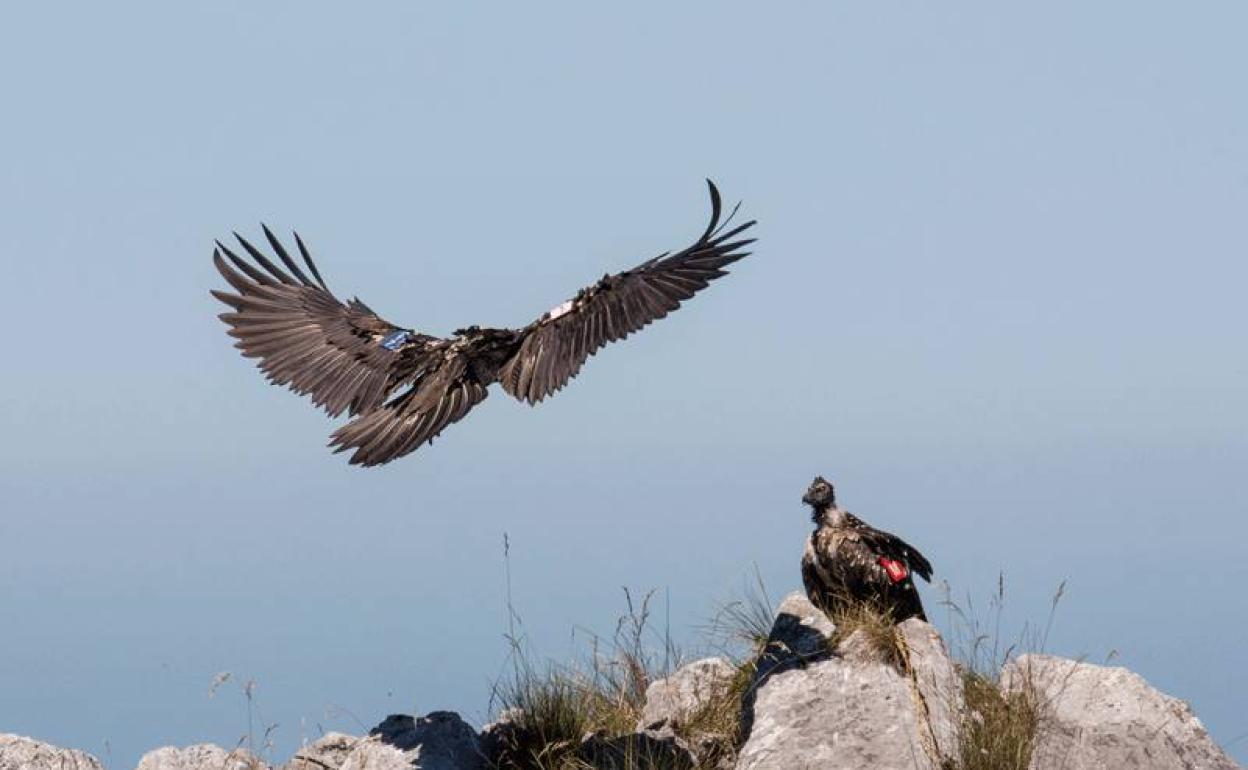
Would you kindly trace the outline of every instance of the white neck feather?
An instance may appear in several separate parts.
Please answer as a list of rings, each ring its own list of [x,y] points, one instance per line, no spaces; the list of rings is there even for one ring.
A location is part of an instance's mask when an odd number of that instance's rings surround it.
[[[822,525],[837,526],[844,526],[847,522],[846,516],[847,511],[835,505],[822,510],[819,515],[819,522]]]

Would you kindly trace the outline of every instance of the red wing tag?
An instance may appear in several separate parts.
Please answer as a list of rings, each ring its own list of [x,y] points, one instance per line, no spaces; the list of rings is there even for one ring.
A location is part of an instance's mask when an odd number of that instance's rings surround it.
[[[904,563],[882,556],[878,558],[878,562],[886,571],[890,579],[893,583],[897,583],[905,579],[909,575],[908,570]]]

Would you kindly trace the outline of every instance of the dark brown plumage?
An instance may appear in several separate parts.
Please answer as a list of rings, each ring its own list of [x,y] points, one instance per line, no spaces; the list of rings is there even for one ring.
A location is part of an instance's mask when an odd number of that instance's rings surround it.
[[[728,229],[735,210],[721,223],[722,204],[718,189],[707,180],[713,208],[710,223],[697,241],[683,251],[662,254],[628,271],[606,276],[522,329],[468,327],[445,339],[403,328],[383,319],[357,298],[343,304],[328,289],[302,240],[294,235],[300,258],[296,260],[266,226],[262,232],[281,266],[235,233],[242,255],[218,241],[213,262],[235,292],[211,291],[232,310],[220,315],[245,356],[259,359],[258,366],[270,381],[306,396],[333,417],[345,413],[354,419],[334,432],[330,443],[338,451],[353,450],[352,464],[379,465],[404,455],[432,439],[483,400],[491,383],[499,382],[505,391],[532,406],[563,388],[595,351],[665,316],[726,272],[725,267],[749,254],[741,250],[754,239],[737,237],[754,224],[753,220]]]
[[[914,616],[926,621],[921,601],[913,581],[914,573],[930,582],[932,567],[926,558],[913,547],[893,534],[872,528],[852,514],[836,505],[834,487],[822,477],[816,477],[803,497],[803,502],[811,506],[816,527],[807,542],[802,561],[802,577],[807,594],[812,603],[831,614],[848,602],[868,602],[888,611],[896,623]]]

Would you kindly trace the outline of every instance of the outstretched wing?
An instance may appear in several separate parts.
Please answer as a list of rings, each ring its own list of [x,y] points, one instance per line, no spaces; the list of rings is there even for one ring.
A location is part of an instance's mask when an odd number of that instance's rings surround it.
[[[500,373],[500,381],[506,392],[533,405],[562,388],[579,370],[588,357],[608,343],[619,340],[670,313],[714,279],[726,274],[725,267],[749,254],[740,250],[754,239],[734,239],[754,224],[753,220],[726,231],[733,215],[720,224],[721,198],[715,185],[707,180],[712,204],[712,217],[703,235],[692,245],[676,254],[664,254],[622,273],[607,276],[543,316],[524,330],[524,339],[517,353],[506,363]]]
[[[448,350],[434,370],[426,374],[411,388],[382,407],[359,417],[332,433],[330,445],[338,452],[355,450],[349,463],[369,466],[381,465],[411,452],[426,442],[430,442],[447,426],[459,420],[488,395],[487,386],[476,379],[463,354]]]
[[[444,341],[401,328],[383,319],[356,298],[344,304],[329,291],[298,234],[294,235],[306,273],[266,226],[265,238],[287,270],[283,270],[238,234],[234,235],[250,261],[218,241],[213,263],[237,294],[212,290],[212,295],[233,309],[219,316],[230,328],[229,333],[244,356],[259,359],[258,366],[271,382],[310,396],[313,402],[334,417],[345,411],[354,416],[377,408],[396,388],[420,375],[435,358],[431,353]]]

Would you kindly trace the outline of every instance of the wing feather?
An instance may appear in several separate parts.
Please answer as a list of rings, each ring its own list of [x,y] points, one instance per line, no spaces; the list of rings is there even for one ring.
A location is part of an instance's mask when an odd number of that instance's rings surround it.
[[[862,543],[876,556],[882,556],[904,562],[915,573],[930,583],[933,571],[930,562],[916,549],[900,537],[861,523],[856,531]]]
[[[604,346],[622,339],[672,312],[713,280],[727,274],[725,267],[749,254],[741,249],[754,241],[750,238],[731,240],[755,224],[752,220],[724,231],[737,209],[721,222],[722,204],[718,189],[708,180],[712,209],[711,221],[697,242],[676,254],[663,254],[622,273],[607,276],[578,293],[568,304],[548,313],[526,328],[519,349],[500,371],[500,382],[505,390],[518,399],[534,405],[562,388],[578,373],[586,360]]]
[[[437,369],[423,377],[411,388],[382,407],[360,416],[332,433],[330,445],[337,452],[353,451],[349,463],[367,466],[380,465],[403,456],[430,442],[448,426],[461,419],[488,395],[487,387],[476,379],[461,355],[451,354],[441,362]]]
[[[262,226],[265,238],[282,267],[240,235],[234,234],[245,257],[219,241],[213,254],[214,264],[235,293],[213,290],[210,294],[232,309],[219,315],[244,356],[259,359],[258,366],[271,382],[310,396],[313,402],[334,417],[345,411],[353,416],[375,410],[399,387],[415,380],[444,341],[398,327],[376,314],[356,298],[344,304],[328,290],[307,248],[296,233],[295,239],[303,265],[299,264],[267,226]],[[382,341],[395,332],[407,332],[401,344],[383,348]]]

